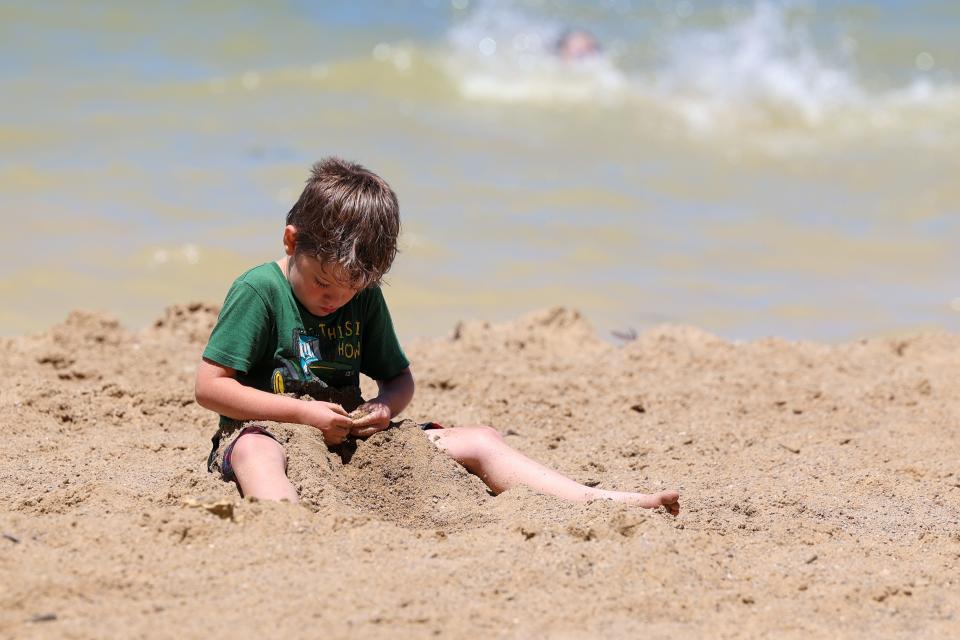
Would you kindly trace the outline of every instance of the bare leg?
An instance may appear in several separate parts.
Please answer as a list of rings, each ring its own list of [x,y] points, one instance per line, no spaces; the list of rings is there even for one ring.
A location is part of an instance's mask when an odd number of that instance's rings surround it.
[[[427,431],[428,436],[435,445],[484,481],[493,492],[498,494],[516,485],[525,485],[537,491],[569,500],[583,502],[598,499],[606,499],[631,503],[646,508],[664,507],[673,515],[679,514],[679,493],[675,491],[663,491],[655,494],[609,491],[585,486],[527,457],[509,446],[495,429],[485,426],[475,427],[464,427]]]
[[[263,500],[286,500],[297,503],[298,497],[296,490],[287,478],[285,468],[285,453],[283,447],[275,440],[262,434],[250,433],[241,436],[234,445],[230,460],[242,493],[245,497],[253,497]]]

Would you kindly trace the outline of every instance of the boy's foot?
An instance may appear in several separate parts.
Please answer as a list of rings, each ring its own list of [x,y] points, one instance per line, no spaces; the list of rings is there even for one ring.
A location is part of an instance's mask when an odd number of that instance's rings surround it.
[[[630,492],[610,491],[601,491],[597,498],[606,499],[633,504],[646,508],[655,509],[662,506],[673,516],[678,515],[680,509],[679,500],[679,492],[672,490],[667,490],[656,493],[648,494]]]

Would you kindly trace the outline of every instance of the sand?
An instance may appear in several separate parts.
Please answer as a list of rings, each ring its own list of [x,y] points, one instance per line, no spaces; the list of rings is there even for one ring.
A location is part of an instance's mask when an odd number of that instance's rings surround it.
[[[207,473],[204,464],[216,418],[193,401],[192,375],[217,309],[209,304],[177,305],[148,329],[133,333],[106,317],[78,312],[45,333],[0,341],[0,365],[7,381],[0,389],[0,638],[377,637],[957,637],[960,633],[960,335],[924,334],[830,346],[769,339],[737,345],[690,327],[657,327],[622,345],[607,344],[575,311],[554,308],[500,325],[462,323],[444,338],[407,345],[419,387],[406,417],[455,425],[485,423],[498,427],[514,447],[582,481],[615,490],[682,490],[680,517],[610,503],[568,504],[521,489],[492,497],[481,482],[435,450],[417,428],[387,431],[334,453],[309,429],[291,432],[290,475],[305,500],[299,505],[241,501],[234,488]]]

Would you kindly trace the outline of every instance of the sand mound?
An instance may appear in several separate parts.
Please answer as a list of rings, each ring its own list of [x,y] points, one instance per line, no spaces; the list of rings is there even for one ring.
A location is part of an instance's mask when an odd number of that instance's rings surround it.
[[[343,451],[344,465],[334,484],[343,496],[343,502],[357,510],[411,529],[441,528],[451,532],[473,527],[490,520],[484,508],[491,499],[484,484],[434,447],[416,426],[407,426],[399,429],[378,433],[367,440],[354,443],[356,450]]]
[[[407,426],[329,451],[315,430],[294,425],[284,431],[291,477],[304,499],[300,505],[247,502],[203,467],[217,419],[193,402],[194,369],[217,310],[208,304],[177,305],[145,331],[131,332],[104,316],[78,312],[44,333],[0,341],[0,364],[9,382],[0,388],[0,423],[5,437],[0,464],[0,637],[205,637],[215,630],[237,636],[476,637],[788,636],[953,637],[960,633],[960,597],[954,572],[960,553],[960,471],[956,463],[960,409],[960,335],[925,334],[831,346],[769,339],[739,345],[690,327],[657,327],[618,347],[600,340],[576,311],[554,308],[501,324],[462,322],[448,338],[408,346],[419,388],[406,417],[452,425],[491,423],[517,448],[583,482],[614,489],[682,489],[684,510],[678,518],[608,503],[568,504],[518,488],[493,498],[477,479],[438,452],[419,429]]]
[[[220,307],[212,304],[199,302],[192,302],[186,304],[174,305],[166,309],[163,317],[156,320],[152,326],[144,332],[146,336],[155,339],[172,338],[180,342],[197,343],[205,345],[212,329],[216,322]]]

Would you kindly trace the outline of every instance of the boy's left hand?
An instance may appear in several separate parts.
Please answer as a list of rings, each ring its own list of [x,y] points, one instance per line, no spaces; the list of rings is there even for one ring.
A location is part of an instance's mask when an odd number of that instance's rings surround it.
[[[350,435],[363,438],[370,436],[389,427],[392,414],[390,408],[385,404],[376,400],[372,400],[363,404],[350,414],[351,416],[358,415],[361,417],[353,419],[353,426],[350,431]]]

